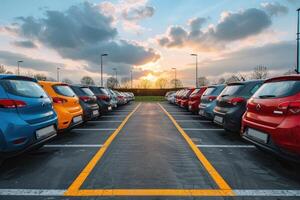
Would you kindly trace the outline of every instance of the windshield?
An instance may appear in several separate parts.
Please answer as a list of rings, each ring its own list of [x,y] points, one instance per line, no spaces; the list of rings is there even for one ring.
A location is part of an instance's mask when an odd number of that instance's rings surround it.
[[[76,95],[70,87],[66,85],[54,85],[53,87],[56,92],[61,95],[69,97],[75,97]]]
[[[41,86],[40,86],[35,82],[31,81],[17,80],[3,80],[2,79],[1,84],[6,91],[6,92],[19,96],[35,98],[48,97],[44,91]]]
[[[82,88],[81,88],[84,93],[89,96],[94,96],[94,93],[88,88],[84,87]]]
[[[208,87],[203,94],[203,96],[211,95],[215,90],[217,88],[213,87]]]
[[[290,96],[300,92],[300,81],[281,81],[279,82],[269,82],[262,85],[253,96],[255,98],[278,98]]]

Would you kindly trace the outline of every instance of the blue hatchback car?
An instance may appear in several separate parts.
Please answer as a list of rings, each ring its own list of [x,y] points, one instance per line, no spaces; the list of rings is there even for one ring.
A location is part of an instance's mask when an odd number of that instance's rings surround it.
[[[44,91],[38,84],[36,79],[22,76],[0,74],[0,157],[8,157],[30,149],[40,147],[48,140],[56,136],[57,122],[57,117],[52,105],[52,101]]]
[[[203,93],[199,106],[199,115],[204,117],[210,120],[213,120],[214,117],[213,110],[215,108],[216,104],[216,99],[221,92],[222,92],[226,85],[224,84],[220,84],[222,85],[214,85],[207,87],[206,91]]]

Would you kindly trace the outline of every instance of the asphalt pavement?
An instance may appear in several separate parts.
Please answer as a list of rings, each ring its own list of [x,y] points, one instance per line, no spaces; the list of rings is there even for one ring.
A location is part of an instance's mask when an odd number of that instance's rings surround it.
[[[300,199],[300,170],[298,165],[282,161],[271,155],[257,149],[252,145],[242,141],[238,134],[226,132],[211,122],[176,106],[166,102],[158,103],[133,103],[121,107],[95,121],[89,122],[67,133],[62,134],[42,148],[4,161],[0,167],[0,199],[135,199]]]

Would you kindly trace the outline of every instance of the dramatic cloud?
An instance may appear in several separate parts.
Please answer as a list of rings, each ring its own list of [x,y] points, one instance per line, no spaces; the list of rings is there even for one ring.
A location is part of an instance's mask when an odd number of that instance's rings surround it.
[[[65,66],[61,63],[51,62],[39,59],[35,59],[22,54],[10,52],[8,51],[1,51],[0,49],[0,63],[2,63],[9,66],[16,66],[16,62],[19,60],[23,60],[24,62],[21,64],[22,68],[38,70],[43,71],[54,71],[59,66]]]
[[[286,6],[282,5],[277,2],[273,3],[262,3],[262,8],[271,16],[276,16],[286,14],[288,13],[288,8]]]
[[[58,11],[46,11],[46,14],[44,18],[25,17],[19,17],[20,24],[10,25],[6,30],[16,33],[20,36],[40,43],[56,51],[64,58],[68,58],[74,60],[81,60],[85,61],[92,66],[100,63],[100,54],[104,52],[110,54],[106,59],[115,65],[140,65],[156,61],[161,57],[153,49],[149,49],[132,42],[116,39],[118,32],[112,25],[113,19],[99,12],[99,8],[95,5],[94,5],[87,2],[71,7],[64,12]]]
[[[203,24],[207,21],[203,18],[196,18],[190,21],[188,25],[188,30],[180,26],[173,26],[169,27],[167,32],[165,36],[158,38],[158,43],[162,46],[171,48],[172,47],[190,47],[195,48],[199,50],[208,50],[217,49],[224,46],[226,43],[243,39],[260,33],[271,25],[272,22],[270,16],[264,10],[253,8],[248,9],[237,13],[226,12],[222,13],[222,17],[218,24],[214,26],[209,26],[204,32],[202,29]]]
[[[19,47],[28,48],[37,48],[37,45],[33,42],[29,40],[26,40],[22,41],[17,41],[13,42],[14,45]]]

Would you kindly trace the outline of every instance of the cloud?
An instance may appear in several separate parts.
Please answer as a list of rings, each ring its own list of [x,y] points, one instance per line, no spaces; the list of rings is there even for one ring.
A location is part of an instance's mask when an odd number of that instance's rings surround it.
[[[22,41],[15,41],[12,43],[16,46],[26,48],[37,48],[37,45],[33,42],[29,40],[24,40]]]
[[[207,21],[205,18],[196,18],[189,21],[188,26],[188,30],[180,26],[173,26],[169,27],[166,34],[158,38],[158,43],[162,46],[170,48],[175,47],[179,48],[182,47],[191,47],[200,50],[206,51],[218,49],[223,48],[227,43],[244,39],[250,36],[256,35],[260,33],[264,30],[271,26],[272,22],[270,17],[264,10],[253,8],[247,9],[236,13],[230,12],[226,12],[222,13],[220,21],[215,26],[211,25],[204,29],[202,28],[203,24]]]
[[[0,63],[10,66],[16,66],[18,60],[20,60],[25,61],[21,64],[22,68],[38,70],[43,71],[55,71],[58,66],[62,67],[65,66],[61,63],[52,62],[40,59],[35,59],[30,57],[23,54],[15,53],[7,51],[1,51],[0,49]]]
[[[122,16],[127,20],[134,20],[134,21],[143,19],[148,18],[153,16],[155,11],[154,7],[150,6],[141,6],[143,7],[133,8],[127,9],[122,12]]]
[[[287,14],[288,12],[288,8],[286,6],[282,5],[277,2],[270,3],[268,2],[266,3],[262,3],[261,5],[264,10],[271,16],[275,16]]]
[[[60,54],[64,58],[86,61],[89,66],[99,65],[100,61],[100,54],[104,52],[110,54],[106,59],[114,65],[142,65],[151,62],[157,61],[160,57],[160,55],[152,49],[143,46],[133,42],[118,39],[118,34],[117,29],[112,26],[113,18],[105,15],[100,12],[98,6],[86,2],[84,3],[72,6],[64,12],[58,11],[46,11],[45,17],[40,18],[28,17],[19,17],[19,24],[17,24],[6,27],[7,30],[15,33],[22,37],[30,40],[37,41],[42,45],[54,50]]]

